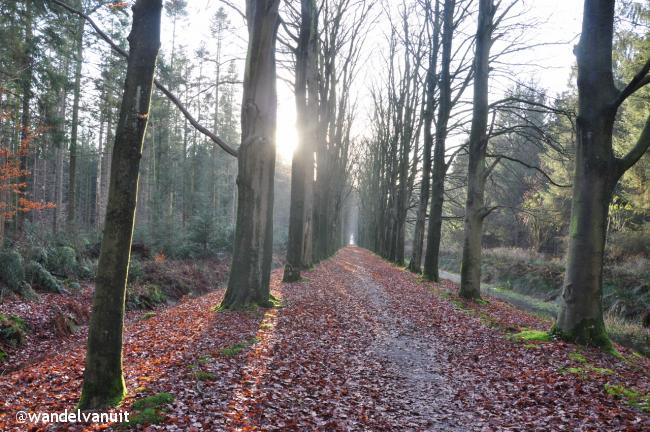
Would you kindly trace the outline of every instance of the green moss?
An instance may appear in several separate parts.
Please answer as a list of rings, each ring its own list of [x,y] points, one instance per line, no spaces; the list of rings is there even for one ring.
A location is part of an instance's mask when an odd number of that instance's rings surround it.
[[[82,410],[106,408],[119,406],[127,394],[126,385],[123,376],[118,376],[111,382],[100,383],[91,385],[85,380],[80,399],[77,407]]]
[[[160,411],[154,408],[146,408],[141,411],[134,412],[130,415],[128,423],[124,424],[124,426],[132,426],[150,424],[157,424],[162,422],[164,418]]]
[[[549,342],[553,340],[553,336],[549,332],[537,330],[525,330],[520,332],[513,335],[512,338],[518,341],[539,342]]]
[[[592,371],[601,375],[613,375],[614,373],[614,371],[608,368],[591,367],[591,371]]]
[[[528,343],[530,344],[526,344],[525,343],[524,348],[529,349],[537,349],[538,347],[538,345],[536,344],[532,344]]]
[[[223,348],[219,351],[222,356],[227,357],[232,357],[236,356],[244,350],[254,344],[258,342],[258,338],[254,337],[248,340]]]
[[[577,352],[571,352],[573,353],[569,353],[568,357],[572,360],[581,363],[587,363],[587,359],[581,354]]]
[[[25,321],[21,318],[15,315],[8,315],[0,314],[0,341],[14,347],[20,346],[25,342],[26,334],[28,330],[28,327]]]
[[[4,361],[8,356],[1,348],[0,351],[0,362]]]
[[[608,395],[624,400],[629,405],[645,412],[650,412],[650,395],[643,394],[636,390],[624,387],[623,385],[613,385],[608,383],[603,387]]]
[[[143,410],[149,408],[159,408],[164,405],[173,402],[175,398],[172,394],[166,392],[162,392],[156,394],[139,399],[135,401],[132,405],[132,410]]]
[[[588,346],[600,347],[606,351],[609,351],[613,349],[612,343],[607,335],[603,320],[585,319],[577,325],[569,332],[563,331],[555,325],[551,331],[552,334],[561,339],[566,341]]]
[[[202,365],[209,363],[212,359],[212,357],[208,355],[203,355],[198,358],[198,363]]]
[[[206,371],[202,370],[199,370],[194,373],[196,379],[200,381],[212,381],[216,379],[216,377],[213,373]]]
[[[142,315],[142,320],[147,320],[152,318],[156,316],[158,314],[155,312],[149,311],[151,312],[147,312]]]
[[[586,377],[587,373],[587,370],[581,367],[567,367],[569,368],[560,369],[560,372],[564,374],[564,373],[568,373],[578,375],[582,377]]]
[[[271,294],[269,296],[269,301],[272,307],[276,308],[280,308],[284,307],[284,305],[281,299],[278,298]]]

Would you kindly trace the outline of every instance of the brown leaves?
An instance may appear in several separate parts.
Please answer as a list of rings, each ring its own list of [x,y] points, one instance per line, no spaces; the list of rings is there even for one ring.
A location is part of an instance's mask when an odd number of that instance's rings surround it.
[[[622,361],[595,350],[580,350],[590,367],[574,354],[576,347],[558,342],[532,345],[507,339],[506,332],[524,327],[547,328],[549,324],[495,300],[485,305],[457,303],[454,298],[445,298],[444,292],[456,290],[452,284],[434,285],[420,282],[414,275],[399,269],[358,248],[348,248],[305,275],[304,282],[282,285],[280,272],[273,275],[272,290],[286,307],[250,313],[214,313],[211,308],[220,301],[223,291],[188,300],[145,321],[130,319],[125,336],[125,370],[130,394],[124,405],[127,410],[135,398],[166,391],[176,396],[158,429],[204,431],[325,430],[329,431],[476,430],[643,430],[650,427],[649,416],[604,392],[605,384],[612,383],[649,393],[648,360]],[[52,410],[70,408],[76,403],[82,376],[83,341],[68,342],[44,361],[0,377],[0,394],[7,395],[0,416],[0,430],[12,426],[11,419],[16,410]],[[566,372],[583,368],[587,373]],[[612,374],[597,372],[611,368]]]

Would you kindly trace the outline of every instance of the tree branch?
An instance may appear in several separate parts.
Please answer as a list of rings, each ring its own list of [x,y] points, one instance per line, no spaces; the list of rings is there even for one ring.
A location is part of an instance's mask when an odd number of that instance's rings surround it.
[[[646,122],[643,130],[636,144],[628,153],[628,154],[621,159],[617,159],[617,163],[619,172],[619,176],[623,175],[630,168],[647,152],[650,147],[650,115],[646,121]]]
[[[192,126],[205,135],[218,145],[227,153],[238,158],[238,151],[229,146],[227,143],[198,122],[183,105],[178,98],[171,93],[159,80],[155,79],[154,83],[159,90],[179,109]],[[70,12],[79,16],[86,20],[100,37],[110,45],[112,49],[123,57],[128,58],[129,54],[112,40],[95,22],[92,18],[83,12],[76,9],[59,0],[47,0]]]
[[[564,188],[569,188],[573,185],[565,185],[556,183],[548,174],[539,167],[528,164],[527,163],[515,158],[503,155],[492,155],[488,154],[487,157],[495,157],[501,159],[505,159],[513,162],[518,163],[527,168],[532,169],[538,172],[544,176],[551,184],[557,187]]]
[[[644,86],[650,84],[650,58],[641,69],[634,77],[630,82],[619,94],[614,104],[614,108],[616,109],[630,96],[638,90]]]

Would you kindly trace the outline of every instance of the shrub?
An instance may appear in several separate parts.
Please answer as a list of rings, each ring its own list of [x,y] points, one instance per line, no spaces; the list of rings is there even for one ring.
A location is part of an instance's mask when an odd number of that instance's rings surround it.
[[[42,265],[35,261],[30,261],[25,267],[25,272],[26,280],[33,285],[50,292],[59,293],[63,293],[64,290],[60,282],[46,269]]]
[[[129,290],[127,293],[127,305],[129,309],[152,309],[162,304],[167,302],[167,296],[158,285],[152,284],[149,284]]]
[[[76,257],[76,253],[74,249],[68,246],[59,247],[53,248],[47,256],[47,270],[54,274],[68,277],[75,276],[78,270],[78,263]]]
[[[38,297],[29,284],[25,279],[25,274],[23,266],[23,260],[20,254],[14,250],[6,250],[1,252],[0,253],[0,281],[13,292],[21,296],[26,299],[34,299]]]
[[[47,265],[48,255],[47,251],[45,248],[41,247],[32,247],[30,250],[28,255],[31,260],[36,262],[42,265],[43,266]]]
[[[647,258],[650,257],[650,229],[646,228],[638,231],[624,231],[611,233],[608,237],[607,254],[610,259],[617,261],[630,256],[639,255]]]
[[[144,276],[144,272],[143,270],[142,263],[137,259],[131,259],[129,264],[128,275],[128,283],[131,284],[136,282]]]
[[[10,289],[15,292],[20,292],[23,284],[25,283],[25,273],[23,267],[23,260],[20,254],[13,250],[6,250],[1,252],[0,253],[0,280]]]
[[[27,330],[27,326],[24,320],[17,316],[0,314],[0,341],[10,346],[15,347],[22,345],[25,340]]]

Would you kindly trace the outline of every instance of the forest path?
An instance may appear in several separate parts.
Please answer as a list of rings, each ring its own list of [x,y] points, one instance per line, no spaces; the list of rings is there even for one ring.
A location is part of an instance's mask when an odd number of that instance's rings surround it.
[[[548,324],[496,300],[486,304],[464,303],[456,297],[453,283],[430,284],[360,248],[347,247],[306,274],[300,283],[282,284],[280,270],[273,273],[271,291],[283,301],[283,308],[238,313],[213,311],[223,295],[223,289],[159,312],[154,318],[129,323],[126,328],[124,364],[129,395],[121,409],[137,414],[131,406],[135,400],[161,392],[171,393],[176,400],[164,407],[162,423],[147,430],[210,431],[283,430],[353,431],[522,430],[650,430],[650,417],[626,400],[608,395],[605,385],[618,385],[650,395],[649,361],[628,356],[624,361],[595,350],[579,350],[583,359],[573,355],[578,348],[560,342],[537,344],[514,342],[505,334],[523,328],[543,328]],[[28,430],[14,421],[17,411],[56,412],[73,409],[79,394],[83,370],[83,349],[78,342],[63,354],[52,353],[46,360],[0,377],[0,430]],[[50,425],[47,430],[98,430],[104,426]]]

